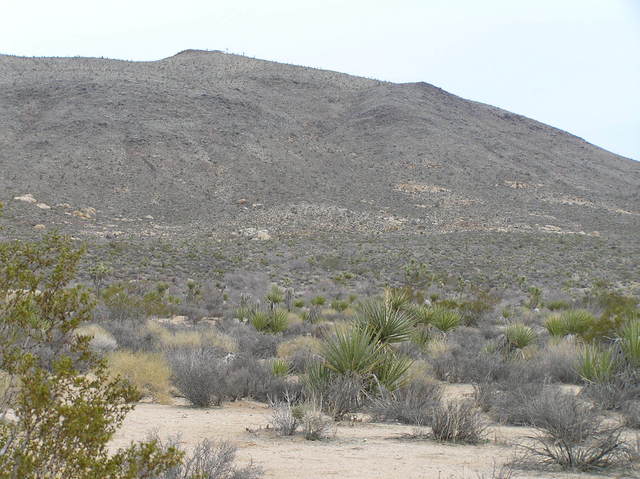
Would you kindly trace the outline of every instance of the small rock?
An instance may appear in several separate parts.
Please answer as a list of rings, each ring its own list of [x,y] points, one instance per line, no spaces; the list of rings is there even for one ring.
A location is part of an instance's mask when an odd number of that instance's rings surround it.
[[[238,204],[243,205],[245,205],[247,203],[247,199],[243,198],[239,200],[238,199]]]
[[[48,205],[44,203],[37,203],[36,206],[41,209],[46,210],[48,210],[52,208]]]
[[[33,228],[36,230],[42,230],[46,229],[46,226],[43,224],[36,224]]]
[[[14,197],[14,200],[21,201],[29,203],[35,203],[38,201],[30,194],[31,193],[20,196]]]
[[[148,219],[152,220],[155,218],[151,215],[146,215],[145,218]]]
[[[268,230],[258,230],[254,239],[259,240],[271,240],[272,238],[270,234],[269,235]]]

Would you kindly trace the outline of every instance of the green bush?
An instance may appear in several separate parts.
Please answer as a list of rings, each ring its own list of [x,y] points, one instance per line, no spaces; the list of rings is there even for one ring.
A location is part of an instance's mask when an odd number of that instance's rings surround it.
[[[16,420],[0,423],[0,479],[89,479],[93,478],[130,479],[156,476],[180,463],[182,455],[176,448],[161,449],[156,441],[133,444],[126,448],[111,453],[108,444],[140,396],[133,386],[119,377],[110,378],[106,362],[93,354],[89,347],[90,337],[75,334],[78,326],[91,318],[93,304],[89,292],[80,286],[70,287],[84,250],[72,248],[71,242],[57,235],[50,235],[35,243],[0,243],[0,369],[15,379],[16,388],[5,388],[0,399],[0,417],[4,417],[9,405]]]

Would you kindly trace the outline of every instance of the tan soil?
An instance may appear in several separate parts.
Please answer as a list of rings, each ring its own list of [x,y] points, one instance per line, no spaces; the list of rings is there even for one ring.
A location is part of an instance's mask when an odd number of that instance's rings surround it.
[[[190,448],[202,439],[227,440],[238,446],[238,463],[254,462],[264,468],[266,478],[289,479],[312,479],[330,477],[345,479],[389,479],[393,478],[412,479],[467,479],[490,478],[493,467],[498,467],[513,455],[515,441],[532,433],[530,429],[525,428],[494,426],[489,429],[487,443],[478,446],[445,444],[430,440],[412,440],[407,437],[414,430],[412,426],[358,422],[337,424],[335,438],[317,442],[306,441],[299,435],[292,437],[277,437],[268,426],[272,415],[265,404],[247,401],[226,404],[218,409],[200,409],[176,405],[140,404],[128,417],[113,442],[114,447],[126,446],[131,440],[143,440],[148,433],[155,431],[162,437],[180,434],[183,447]],[[525,471],[518,473],[517,478],[590,478],[603,477],[581,474],[555,474]],[[448,388],[446,397],[469,395],[471,388],[465,385],[455,385]]]

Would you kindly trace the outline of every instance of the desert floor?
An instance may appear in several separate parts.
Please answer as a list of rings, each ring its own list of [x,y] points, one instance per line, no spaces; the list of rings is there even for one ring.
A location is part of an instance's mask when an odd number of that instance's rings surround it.
[[[513,456],[514,443],[534,432],[529,428],[495,426],[489,428],[486,443],[477,446],[448,444],[426,439],[416,440],[407,437],[415,429],[411,426],[362,422],[343,422],[336,425],[334,437],[321,441],[307,441],[300,435],[279,438],[269,427],[271,412],[266,404],[248,401],[225,403],[223,408],[201,409],[178,405],[140,404],[128,417],[113,442],[114,447],[126,446],[131,440],[142,440],[151,432],[157,432],[162,437],[179,434],[183,447],[189,448],[204,438],[229,441],[238,447],[238,463],[252,462],[264,468],[266,478],[290,479],[311,479],[333,477],[344,479],[376,479],[380,478],[425,479],[437,478],[466,479],[491,478],[493,468],[497,469]],[[525,471],[517,471],[517,478],[595,478],[604,476]],[[470,387],[463,385],[448,386],[447,395],[460,397],[470,394]]]

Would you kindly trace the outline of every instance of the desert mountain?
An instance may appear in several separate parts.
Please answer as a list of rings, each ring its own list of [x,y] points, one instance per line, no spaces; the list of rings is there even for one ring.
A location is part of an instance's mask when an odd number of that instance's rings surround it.
[[[348,235],[393,233],[400,240],[420,235],[466,232],[577,234],[626,242],[640,231],[640,164],[604,150],[570,134],[516,114],[458,97],[426,83],[396,84],[216,52],[186,51],[160,61],[134,62],[89,58],[25,58],[0,55],[0,199],[9,205],[3,221],[14,234],[31,231],[36,223],[88,237],[111,237],[116,234],[150,237],[199,233],[221,236],[248,228],[267,229],[273,238],[309,237],[321,232]],[[28,195],[25,202],[12,199]]]

